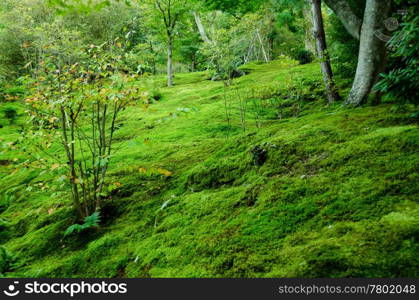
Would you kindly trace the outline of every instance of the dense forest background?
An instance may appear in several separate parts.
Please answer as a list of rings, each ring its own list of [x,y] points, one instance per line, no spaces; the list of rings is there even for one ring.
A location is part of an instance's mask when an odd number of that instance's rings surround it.
[[[250,1],[228,0],[2,0],[0,10],[0,277],[419,277],[419,196],[418,68],[419,32],[416,2],[408,0],[258,0]]]

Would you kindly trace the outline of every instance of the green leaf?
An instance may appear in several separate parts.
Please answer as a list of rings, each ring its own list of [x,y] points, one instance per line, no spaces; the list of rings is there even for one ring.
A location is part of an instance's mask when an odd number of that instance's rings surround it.
[[[74,232],[79,233],[83,231],[84,230],[94,227],[98,227],[100,222],[100,217],[99,212],[96,212],[91,215],[86,217],[85,216],[84,223],[82,224],[75,224],[68,227],[64,233],[64,236],[67,236],[74,233]]]

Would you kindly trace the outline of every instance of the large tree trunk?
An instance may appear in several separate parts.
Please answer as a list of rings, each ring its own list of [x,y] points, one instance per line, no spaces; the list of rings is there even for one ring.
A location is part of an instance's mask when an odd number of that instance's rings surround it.
[[[168,38],[167,63],[167,83],[168,87],[172,87],[173,85],[173,79],[174,75],[173,68],[173,39],[170,35]]]
[[[327,51],[326,37],[325,34],[322,14],[321,7],[321,0],[311,0],[312,7],[313,27],[313,32],[315,40],[316,40],[318,57],[319,57],[324,81],[326,87],[326,91],[329,103],[332,103],[340,98],[335,85],[333,78],[333,73],[331,68],[329,55]]]
[[[324,0],[327,5],[331,8],[340,20],[346,29],[355,39],[360,40],[360,33],[362,24],[362,20],[354,13],[349,4],[347,0]]]
[[[352,89],[346,103],[347,104],[355,106],[362,104],[367,100],[370,93],[378,78],[379,73],[383,71],[385,66],[386,48],[385,41],[378,38],[380,32],[383,33],[385,29],[383,21],[388,16],[391,4],[391,0],[367,0],[361,32],[360,41],[360,46],[357,69]]]

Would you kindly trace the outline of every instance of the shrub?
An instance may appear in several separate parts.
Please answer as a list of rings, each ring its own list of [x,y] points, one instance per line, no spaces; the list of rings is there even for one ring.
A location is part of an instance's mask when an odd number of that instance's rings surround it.
[[[13,124],[17,117],[17,110],[15,108],[11,107],[6,107],[3,112],[4,113],[4,117],[9,120],[9,124]]]
[[[404,103],[409,102],[419,104],[419,100],[417,96],[417,91],[419,87],[419,73],[418,69],[419,65],[418,57],[419,49],[419,17],[415,17],[414,19],[403,23],[399,31],[397,32],[389,43],[391,47],[396,50],[392,53],[393,63],[393,69],[386,74],[381,74],[381,79],[375,87],[375,90],[387,94],[387,97],[390,97]]]
[[[312,62],[314,58],[313,54],[309,51],[305,50],[300,50],[296,52],[293,58],[297,60],[302,65],[307,64]]]
[[[136,76],[127,76],[118,72],[114,66],[118,63],[120,55],[113,54],[122,49],[111,42],[105,45],[97,46],[92,45],[87,48],[71,49],[58,44],[61,51],[46,53],[45,60],[49,62],[39,68],[36,79],[32,83],[34,90],[33,94],[25,100],[30,105],[29,110],[36,130],[42,138],[32,135],[33,145],[46,151],[55,140],[51,138],[51,130],[61,136],[61,145],[66,157],[67,164],[57,164],[55,169],[67,167],[70,172],[70,176],[60,176],[62,181],[67,180],[71,186],[73,205],[80,221],[98,210],[106,197],[105,192],[108,183],[105,181],[113,152],[114,134],[118,127],[116,125],[120,113],[130,105],[134,105],[140,97],[144,101],[145,93],[139,93],[139,89],[128,84],[134,80]],[[73,58],[75,63],[71,64],[64,58],[74,52],[79,53],[78,57]],[[81,129],[87,124],[93,124],[86,130]],[[108,55],[108,51],[112,51],[112,55]],[[53,127],[58,123],[57,130]],[[55,72],[59,67],[61,72]],[[59,101],[56,95],[61,95]],[[45,136],[49,139],[47,144]]]

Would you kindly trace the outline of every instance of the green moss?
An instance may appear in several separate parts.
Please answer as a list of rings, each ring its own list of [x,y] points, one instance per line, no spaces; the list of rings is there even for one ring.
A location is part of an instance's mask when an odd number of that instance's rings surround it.
[[[99,229],[64,238],[63,231],[74,222],[70,198],[65,190],[53,191],[40,189],[35,183],[42,180],[56,186],[54,172],[42,173],[25,169],[15,170],[14,157],[25,157],[17,150],[4,152],[8,163],[1,165],[0,194],[0,244],[14,253],[20,262],[17,266],[6,271],[6,276],[37,277],[345,277],[417,277],[419,268],[419,185],[418,127],[411,117],[416,108],[408,106],[396,110],[390,105],[351,109],[335,105],[326,106],[318,63],[299,66],[293,61],[283,60],[265,64],[250,64],[244,68],[248,74],[235,80],[234,86],[244,89],[243,97],[255,100],[262,110],[249,101],[247,106],[246,129],[242,128],[238,99],[232,97],[231,122],[227,124],[224,108],[222,82],[209,82],[203,72],[177,75],[175,88],[165,88],[163,76],[153,77],[153,82],[137,83],[158,90],[162,96],[146,113],[139,107],[128,108],[116,134],[118,152],[112,157],[108,181],[121,183],[116,189],[109,191],[108,200],[102,211],[103,221]],[[15,141],[24,118],[20,115],[15,124],[0,128],[1,144]],[[252,149],[257,146],[267,150],[266,162],[255,164]],[[157,169],[169,170],[170,176],[159,173]]]

